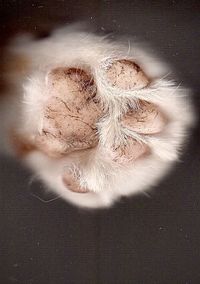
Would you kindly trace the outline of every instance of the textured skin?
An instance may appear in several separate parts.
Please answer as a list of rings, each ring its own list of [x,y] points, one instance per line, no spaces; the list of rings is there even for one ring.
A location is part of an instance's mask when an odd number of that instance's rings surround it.
[[[98,144],[98,136],[96,123],[104,116],[104,111],[100,102],[97,97],[97,88],[91,75],[82,69],[61,67],[51,70],[47,77],[47,87],[50,97],[45,105],[43,123],[42,134],[36,138],[37,144],[40,149],[52,157],[57,157],[62,156],[74,151],[86,149],[94,147]],[[157,107],[153,104],[143,101],[138,101],[138,109],[131,109],[122,117],[121,126],[141,134],[154,134],[160,132],[163,128],[165,124],[165,119]],[[118,60],[106,69],[106,78],[112,86],[126,90],[136,88],[143,88],[148,85],[149,80],[139,66],[133,62],[125,60]],[[107,152],[113,162],[124,165],[146,156],[150,151],[147,145],[128,136],[124,143],[107,149]],[[86,193],[90,189],[82,188],[79,183],[79,175],[75,175],[71,172],[65,172],[63,176],[63,181],[69,190],[80,193]]]
[[[47,85],[50,95],[51,95],[45,107],[44,114],[42,134],[37,137],[37,144],[46,152],[52,156],[63,155],[76,150],[84,149],[96,146],[98,142],[96,123],[101,116],[103,116],[103,112],[96,96],[96,87],[92,77],[85,71],[75,68],[58,68],[53,70],[48,74]]]
[[[155,134],[161,132],[165,125],[167,121],[167,120],[162,113],[158,108],[158,107],[151,103],[143,101],[140,100],[138,106],[139,107],[135,110],[131,109],[132,110],[128,111],[122,119],[122,126],[123,126],[140,134]]]
[[[124,144],[117,147],[113,147],[111,150],[111,156],[113,161],[123,165],[125,164],[126,165],[144,156],[149,153],[149,149],[147,145],[134,139],[129,137],[130,138],[127,138],[125,143]]]
[[[113,62],[107,69],[107,79],[112,86],[115,87],[125,90],[136,89],[140,89],[145,87],[149,84],[149,80],[145,74],[139,66],[135,63],[131,61],[123,59],[124,60],[118,60]]]

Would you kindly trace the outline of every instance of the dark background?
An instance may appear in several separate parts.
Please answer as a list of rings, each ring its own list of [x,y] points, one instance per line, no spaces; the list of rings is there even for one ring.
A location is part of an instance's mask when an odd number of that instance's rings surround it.
[[[2,266],[0,277],[0,283],[5,284],[15,283],[26,284],[54,284],[83,283],[116,284],[120,283],[143,284],[200,284],[200,143],[200,129],[199,124],[192,133],[189,145],[181,159],[169,176],[159,184],[157,188],[150,192],[150,196],[140,195],[128,199],[124,198],[112,208],[108,210],[89,211],[76,208],[59,199],[48,203],[42,202],[30,194],[30,173],[18,162],[3,156],[0,157],[0,181],[1,213],[0,217],[1,253],[0,259]],[[200,109],[200,62],[199,58],[200,44],[200,1],[133,1],[66,1],[48,1],[11,0],[1,1],[0,28],[0,42],[2,47],[6,42],[16,31],[32,31],[39,37],[47,36],[49,29],[61,24],[83,20],[99,32],[108,32],[113,31],[118,34],[131,34],[138,38],[151,42],[160,55],[175,67],[179,80],[194,90],[194,102],[198,113]],[[33,183],[32,187],[37,189],[40,185]]]

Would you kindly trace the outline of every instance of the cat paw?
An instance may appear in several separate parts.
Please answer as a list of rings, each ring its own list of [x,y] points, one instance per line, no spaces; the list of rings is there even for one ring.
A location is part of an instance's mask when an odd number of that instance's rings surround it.
[[[164,128],[167,122],[166,118],[157,105],[144,100],[138,99],[134,95],[134,90],[140,90],[145,88],[150,84],[150,80],[139,66],[132,61],[123,59],[118,60],[100,63],[98,68],[97,73],[102,72],[101,77],[102,83],[106,84],[108,88],[103,90],[104,94],[101,95],[101,91],[95,79],[95,75],[88,71],[80,68],[71,67],[58,67],[48,72],[45,82],[45,92],[49,95],[43,107],[42,126],[40,132],[35,137],[34,143],[38,149],[50,157],[57,158],[67,157],[70,153],[96,147],[97,151],[99,151],[109,159],[111,164],[115,163],[121,166],[133,163],[139,159],[143,159],[151,153],[151,148],[145,141],[145,135],[155,135],[161,132]],[[76,174],[76,178],[70,174],[65,172],[63,178],[64,183],[68,189],[74,192],[84,193],[89,191],[79,185],[80,176]],[[129,97],[123,97],[126,91],[131,91],[133,94]],[[112,108],[114,102],[116,108],[114,112]],[[123,107],[121,110],[121,103]]]
[[[120,196],[127,195],[142,190],[156,183],[169,169],[173,161],[177,160],[178,154],[185,140],[185,134],[194,121],[191,105],[187,97],[187,92],[183,89],[179,89],[172,81],[162,78],[167,73],[162,71],[162,64],[151,58],[136,47],[130,48],[128,56],[125,47],[120,43],[112,43],[100,37],[77,32],[71,33],[63,30],[40,42],[31,42],[28,46],[19,48],[18,53],[22,52],[28,59],[29,64],[26,75],[23,79],[23,104],[19,110],[21,122],[11,127],[17,151],[47,184],[51,188],[66,199],[78,205],[93,207],[111,203]],[[19,78],[15,84],[19,84]]]

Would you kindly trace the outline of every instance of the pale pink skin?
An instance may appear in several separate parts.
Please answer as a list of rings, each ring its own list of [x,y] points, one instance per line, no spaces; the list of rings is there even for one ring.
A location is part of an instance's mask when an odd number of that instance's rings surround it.
[[[60,67],[50,71],[47,80],[47,86],[50,96],[46,104],[44,112],[42,133],[37,135],[34,142],[38,149],[51,157],[60,158],[73,152],[96,147],[99,141],[96,123],[105,115],[104,107],[97,96],[97,88],[93,79],[89,72],[76,68],[69,68]],[[125,115],[121,118],[121,126],[134,131],[137,133],[146,135],[155,134],[161,132],[166,123],[166,119],[162,113],[156,105],[145,101],[139,100],[137,110],[129,109]],[[114,87],[124,90],[145,88],[150,81],[140,67],[131,61],[123,60],[116,60],[106,71],[106,80]],[[114,146],[106,150],[112,161],[121,164],[126,164],[141,159],[150,153],[150,149],[147,145],[128,136],[126,143],[122,144],[117,147]],[[67,188],[73,192],[82,193],[90,191],[90,189],[81,187],[79,183],[79,179],[78,175],[74,176],[72,172],[66,171],[63,176],[63,181]]]
[[[39,147],[48,154],[52,156],[62,156],[74,151],[90,148],[96,146],[98,142],[96,123],[103,114],[103,110],[100,108],[99,103],[96,97],[96,87],[91,76],[81,69],[69,68],[58,68],[51,71],[48,75],[48,81],[47,86],[51,96],[47,102],[44,114],[42,134],[36,138],[38,147]]]
[[[141,89],[145,87],[149,84],[149,80],[146,75],[139,66],[135,63],[131,61],[123,59],[113,62],[112,65],[108,68],[107,69],[107,79],[112,86],[115,87],[125,90],[134,89]]]

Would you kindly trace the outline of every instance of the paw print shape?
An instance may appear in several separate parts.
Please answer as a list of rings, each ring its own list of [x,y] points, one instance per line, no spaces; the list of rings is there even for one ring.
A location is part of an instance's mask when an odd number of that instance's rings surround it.
[[[147,143],[142,142],[142,139],[138,139],[136,135],[153,135],[161,132],[166,123],[166,118],[157,105],[144,100],[133,98],[124,99],[122,112],[116,108],[121,108],[118,92],[123,93],[129,91],[133,92],[145,88],[150,84],[150,80],[138,65],[132,61],[123,59],[101,62],[99,68],[104,81],[113,90],[111,95],[108,89],[104,90],[106,96],[112,96],[107,101],[98,91],[98,86],[91,72],[80,68],[70,67],[59,67],[52,70],[47,74],[46,85],[49,96],[44,109],[42,130],[40,134],[36,136],[36,143],[39,149],[51,157],[59,158],[64,157],[72,152],[95,148],[107,156],[111,163],[125,166],[139,159],[143,159],[149,154],[151,150]],[[63,177],[66,187],[75,192],[84,193],[91,190],[85,187],[81,187],[79,180],[79,175],[73,175],[71,171],[66,171]],[[100,139],[101,134],[104,138],[104,142]]]
[[[188,94],[188,90],[179,86],[165,75],[170,71],[162,62],[153,57],[141,47],[133,42],[128,49],[125,43],[81,31],[73,27],[64,28],[54,31],[51,36],[40,41],[29,40],[18,43],[13,48],[13,53],[25,58],[26,65],[21,73],[15,72],[8,78],[16,88],[19,103],[14,102],[16,119],[12,123],[8,122],[8,128],[14,131],[14,150],[36,174],[47,187],[66,200],[80,206],[95,208],[109,206],[116,200],[122,196],[128,196],[137,192],[147,190],[156,184],[171,168],[173,163],[178,159],[179,153],[186,139],[187,133],[195,121],[194,112]]]

